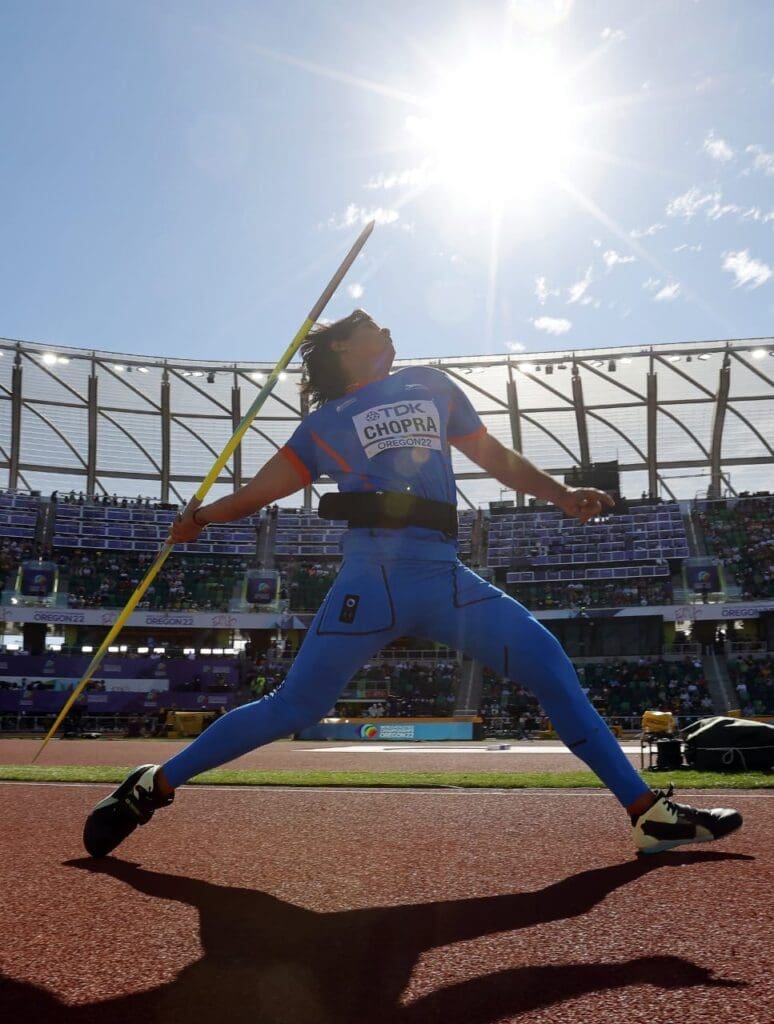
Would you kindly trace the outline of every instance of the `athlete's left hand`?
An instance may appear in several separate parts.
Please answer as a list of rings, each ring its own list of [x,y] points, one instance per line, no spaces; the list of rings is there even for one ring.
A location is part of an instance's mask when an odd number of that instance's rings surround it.
[[[611,510],[615,503],[611,495],[595,488],[568,488],[566,496],[562,501],[557,503],[564,513],[578,519],[584,524],[593,518]]]

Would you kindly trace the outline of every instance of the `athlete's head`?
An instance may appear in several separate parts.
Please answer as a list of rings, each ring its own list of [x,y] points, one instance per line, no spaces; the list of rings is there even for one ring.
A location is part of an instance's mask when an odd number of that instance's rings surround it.
[[[344,395],[349,387],[381,378],[389,373],[395,354],[389,330],[381,327],[363,310],[357,308],[349,316],[330,324],[318,324],[311,329],[301,349],[304,372],[303,392],[308,398],[311,405],[315,406]]]

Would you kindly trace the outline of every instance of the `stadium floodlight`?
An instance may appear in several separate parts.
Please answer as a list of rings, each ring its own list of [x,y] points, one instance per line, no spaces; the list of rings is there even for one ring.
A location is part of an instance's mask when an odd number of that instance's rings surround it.
[[[137,649],[137,653],[140,654],[147,654],[149,650],[150,649],[146,646],[142,646],[144,647],[138,647]]]
[[[299,350],[304,340],[320,316],[375,228],[375,220],[371,220],[365,226],[315,303],[249,408],[186,507],[186,511],[194,511],[199,507],[247,432],[251,424],[266,401],[280,375]],[[132,594],[91,661],[83,677],[73,690],[32,759],[32,764],[36,761],[97,669],[109,645],[114,641],[164,564],[175,545],[167,538],[156,558]]]
[[[212,650],[212,654],[215,655],[223,655],[225,649],[221,648],[213,648]]]
[[[57,356],[56,359],[57,364],[65,365],[69,364],[70,360],[67,356]]]
[[[209,655],[213,652],[211,648],[200,648],[199,653],[202,655]]]
[[[700,353],[698,357],[700,360],[705,361],[710,359],[710,354],[708,353]]]
[[[48,352],[43,354],[42,358],[42,362],[46,365],[51,366],[56,364],[57,360],[57,356],[53,353]]]
[[[167,649],[163,647],[156,647],[153,649],[153,653],[156,654],[163,655]]]
[[[137,368],[138,372],[145,374],[149,372],[149,368],[142,366],[138,366]]]
[[[126,370],[126,366],[122,364],[113,364],[113,369],[117,372],[123,372]]]
[[[259,371],[255,371],[250,374],[252,379],[256,381],[261,382],[265,381],[265,374]]]
[[[681,357],[680,355],[672,355],[667,357],[669,361],[675,363],[679,361],[680,361]]]
[[[128,649],[127,645],[120,645],[119,648],[120,653],[125,653],[129,650]]]
[[[527,362],[528,363],[516,363],[517,367],[525,373],[531,373],[535,371],[535,365]]]
[[[757,360],[762,359],[767,355],[767,350],[760,348],[753,350],[752,354],[752,358]]]
[[[112,646],[108,646],[108,653],[119,653],[119,647],[116,645]]]
[[[285,372],[283,371],[279,373],[278,378],[281,382],[287,380],[288,376],[289,375]]]
[[[81,647],[81,652],[84,653],[92,653],[93,651],[93,646],[86,645]]]
[[[233,655],[237,654],[237,652],[236,648],[231,647],[229,648],[225,648],[223,652],[226,655]]]

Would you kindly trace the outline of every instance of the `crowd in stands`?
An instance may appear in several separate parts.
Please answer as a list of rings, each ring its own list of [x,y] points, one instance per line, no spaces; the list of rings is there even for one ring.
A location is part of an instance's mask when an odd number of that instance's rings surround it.
[[[5,586],[9,587],[14,583],[19,566],[23,561],[46,556],[38,545],[32,541],[20,540],[8,537],[0,537],[0,585],[5,578]]]
[[[142,610],[168,609],[175,610],[186,609],[204,611],[227,610],[237,584],[241,582],[248,563],[240,557],[173,554],[168,559],[163,572],[156,577],[137,607]],[[68,605],[75,608],[122,607],[144,576],[156,556],[149,553],[120,554],[112,551],[63,549],[57,555],[60,571],[60,589],[68,592]]]
[[[669,661],[658,658],[642,658],[636,661],[589,662],[575,666],[582,689],[609,723],[635,728],[645,710],[669,711],[682,718],[700,717],[713,714],[713,705],[702,670],[701,661],[688,658],[678,661]],[[531,693],[513,682],[485,670],[482,694],[481,713],[486,722],[496,724],[499,719],[510,719],[511,731],[528,737],[533,730],[546,727],[548,723],[537,701]]]
[[[583,664],[576,668],[582,687],[591,700],[611,720],[633,716],[639,717],[645,710],[670,711],[679,716],[700,716],[712,713],[713,705],[704,676],[701,660],[688,657],[679,661],[669,661],[658,658]]]
[[[282,590],[287,593],[291,610],[301,612],[316,612],[320,606],[337,573],[339,567],[337,563],[305,563],[301,561],[287,565],[282,574]]]
[[[709,554],[718,557],[724,565],[727,583],[734,583],[740,587],[743,599],[769,599],[774,597],[774,496],[739,499],[733,506],[716,503],[709,504],[697,514]]]
[[[728,666],[731,680],[738,697],[740,710],[744,717],[774,715],[774,654],[760,658],[748,657],[729,661]]]
[[[588,581],[584,583],[549,582],[529,583],[512,583],[507,585],[508,593],[530,609],[601,607],[644,606],[672,604],[672,586],[670,581],[660,581],[632,579],[624,582]]]
[[[56,490],[51,493],[50,498],[52,502],[60,502],[64,504],[87,505],[98,505],[115,508],[146,509],[168,509],[172,507],[178,507],[162,503],[154,499],[140,495],[135,498],[120,497],[115,494],[87,495],[82,491],[77,493],[73,490],[67,493],[61,494]]]

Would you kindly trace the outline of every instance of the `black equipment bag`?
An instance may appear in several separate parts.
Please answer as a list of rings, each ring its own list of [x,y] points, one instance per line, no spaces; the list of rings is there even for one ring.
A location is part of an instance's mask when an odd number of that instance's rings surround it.
[[[751,720],[726,717],[714,717],[700,720],[682,730],[685,747],[685,758],[688,765],[696,770],[717,771],[771,770],[774,766],[774,725]]]

